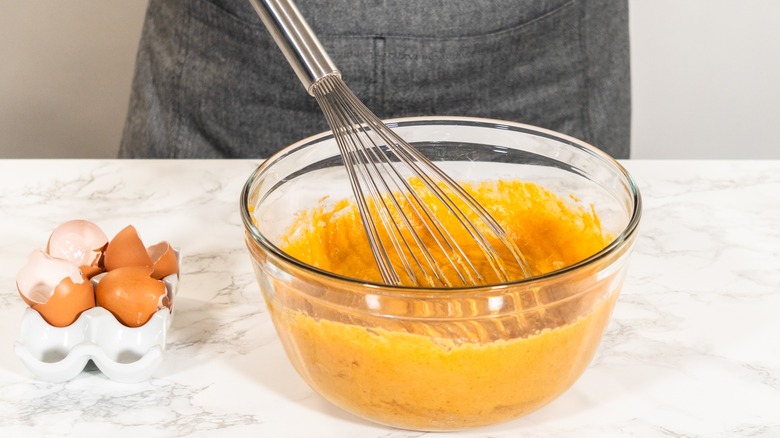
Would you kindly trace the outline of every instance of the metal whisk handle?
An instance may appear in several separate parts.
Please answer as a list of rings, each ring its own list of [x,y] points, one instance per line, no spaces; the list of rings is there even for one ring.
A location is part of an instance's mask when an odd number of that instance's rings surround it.
[[[313,95],[311,88],[314,83],[326,76],[333,75],[340,76],[340,72],[328,55],[320,42],[293,2],[289,0],[249,0],[293,69],[309,94]]]

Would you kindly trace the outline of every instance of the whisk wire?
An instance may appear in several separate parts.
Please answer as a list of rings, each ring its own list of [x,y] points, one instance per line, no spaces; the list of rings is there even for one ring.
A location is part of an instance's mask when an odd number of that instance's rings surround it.
[[[387,231],[386,235],[396,252],[407,276],[416,284],[419,285],[418,277],[428,279],[433,275],[440,283],[451,284],[435,268],[435,260],[423,243],[419,236],[414,233],[403,233],[403,227],[393,218],[392,211],[396,211],[396,216],[403,222],[403,226],[409,230],[413,229],[410,220],[403,214],[401,205],[393,194],[401,192],[396,179],[381,177],[391,171],[397,173],[378,143],[371,135],[372,131],[362,122],[353,102],[349,102],[349,94],[332,94],[333,105],[324,110],[327,117],[339,125],[347,127],[346,131],[352,134],[346,139],[337,139],[337,144],[343,145],[343,151],[351,155],[346,163],[350,178],[359,176],[368,192],[367,198],[371,199],[375,213]],[[407,234],[411,237],[423,258],[425,263],[418,258],[406,236]],[[362,213],[371,216],[370,204],[362,203],[357,206]],[[372,219],[367,225],[372,228],[371,233],[374,237],[382,234],[376,229],[376,225]],[[422,275],[417,275],[409,259],[411,259]],[[388,179],[395,183],[393,188],[388,183]],[[404,179],[398,174],[399,180]],[[436,284],[430,281],[430,285]],[[382,187],[377,186],[380,182]]]
[[[387,131],[392,135],[383,137],[386,142],[394,144],[398,149],[394,149],[395,154],[402,162],[407,164],[429,192],[433,194],[453,215],[460,224],[478,245],[483,252],[491,256],[493,249],[489,242],[479,232],[463,211],[449,197],[439,185],[429,175],[426,170],[417,165],[421,161],[407,153],[410,146],[391,131]],[[431,235],[446,255],[449,251],[460,256],[456,263],[448,254],[448,259],[460,276],[462,281],[466,281],[458,268],[466,268],[471,282],[475,282],[474,275],[479,282],[483,282],[483,277],[462,248],[453,237],[448,228],[442,224],[438,217],[419,196],[417,191],[404,179],[403,183],[408,192],[414,197],[415,201],[412,205],[419,205],[422,209],[425,216],[432,224],[433,229],[429,228],[426,221],[422,221]],[[444,247],[436,236],[440,236],[448,248]],[[381,126],[377,126],[378,132],[386,132],[380,130]],[[429,170],[438,168],[426,166]]]
[[[394,196],[390,195],[385,197],[380,194],[385,193],[390,193],[390,189],[385,178],[378,177],[382,171],[374,160],[368,156],[369,151],[362,144],[358,145],[360,137],[352,137],[353,140],[357,139],[354,150],[349,151],[360,158],[355,172],[368,190],[368,197],[372,202],[365,204],[366,209],[359,214],[377,215],[386,231],[384,235],[390,242],[408,278],[413,279],[414,285],[419,285],[412,261],[419,271],[423,271],[423,278],[429,275],[421,262],[412,250],[411,245],[405,237],[400,224],[394,220],[391,205],[387,202],[388,197],[392,200],[393,207],[398,211],[400,206]],[[406,217],[402,215],[400,217],[406,227],[412,226]],[[373,234],[380,236],[380,244],[382,234],[376,230]],[[383,187],[379,187],[377,183],[381,183]],[[363,132],[361,128],[356,131]]]
[[[342,92],[331,95],[333,105],[343,111],[343,117],[338,118],[346,123],[353,123],[355,128],[353,132],[362,134],[351,139],[357,146],[354,152],[362,157],[359,169],[374,204],[384,206],[377,213],[383,218],[388,218],[387,212],[396,212],[397,220],[390,219],[382,221],[386,228],[388,236],[404,262],[405,270],[416,285],[420,283],[406,261],[406,252],[401,250],[398,240],[402,241],[409,255],[429,285],[443,284],[450,285],[454,284],[437,264],[435,259],[414,228],[398,199],[402,198],[414,214],[418,221],[428,232],[458,276],[462,284],[476,281],[470,274],[465,278],[460,267],[447,250],[452,251],[452,236],[447,235],[450,240],[442,240],[441,236],[446,229],[438,221],[427,205],[412,188],[396,166],[391,163],[387,153],[394,154],[396,161],[402,159],[394,148],[387,146],[390,139],[380,128],[386,126],[362,104],[344,84]],[[406,236],[411,238],[417,251],[412,250],[411,245]],[[461,249],[461,260],[468,260]],[[376,181],[381,182],[383,188],[377,188]],[[472,271],[478,274],[477,270],[472,267]],[[428,224],[433,224],[436,232]],[[418,252],[424,260],[417,257]],[[447,249],[441,242],[447,243]],[[438,282],[434,281],[431,277],[435,277]],[[387,181],[392,181],[393,187]]]
[[[341,79],[340,73],[292,0],[249,0],[307,91],[316,98],[330,126],[342,157],[370,247],[383,281],[388,284],[401,285],[400,272],[411,282],[453,286],[457,279],[448,277],[451,270],[464,285],[484,284],[488,272],[481,272],[482,264],[488,264],[498,281],[509,280],[508,264],[517,265],[526,277],[531,273],[518,248],[496,221],[467,191],[389,128],[358,99]],[[469,257],[467,251],[480,251],[484,256]],[[497,246],[509,251],[511,258],[499,252]],[[449,222],[454,223],[458,232],[449,229]]]
[[[429,175],[433,174],[440,179],[445,187],[452,192],[463,205],[467,205],[509,251],[526,277],[530,275],[530,269],[516,244],[508,237],[503,229],[483,206],[478,202],[445,172],[428,162],[425,156],[402,139],[393,131],[388,129],[389,135],[395,138],[401,152],[407,154],[408,162],[426,183],[426,187],[430,190],[455,213],[458,220],[463,227],[478,244],[492,267],[504,281],[508,279],[506,267],[494,247],[478,229],[473,221],[458,206]],[[417,164],[424,165],[425,169],[420,168]]]
[[[434,242],[447,262],[453,269],[463,284],[481,282],[483,277],[470,261],[461,247],[453,243],[457,242],[429,206],[401,173],[396,166],[390,166],[396,178],[394,178],[397,196],[403,199],[414,217]],[[437,269],[427,248],[416,233],[411,233],[432,269],[436,276],[443,283],[450,286],[454,284],[448,279],[443,270]],[[411,229],[412,225],[403,215],[406,225]],[[398,159],[403,160],[398,155],[396,150],[390,149]],[[396,202],[397,211],[403,213],[399,204]],[[464,266],[471,269],[463,270]],[[455,254],[461,256],[456,258]]]
[[[334,132],[335,139],[345,162],[345,167],[354,193],[363,193],[363,187],[367,188],[370,196],[356,196],[356,201],[362,222],[369,234],[369,242],[378,265],[380,265],[380,274],[385,282],[392,284],[400,284],[401,280],[393,267],[392,261],[385,247],[381,243],[381,234],[374,218],[375,216],[382,222],[384,229],[397,225],[393,222],[388,208],[377,208],[376,203],[377,195],[380,191],[376,184],[376,180],[367,175],[366,164],[376,165],[365,156],[365,145],[358,144],[361,138],[358,134],[365,128],[348,117],[349,112],[336,105],[321,105],[330,125],[338,127]],[[401,235],[389,231],[387,235],[408,277],[414,279],[416,276],[396,236]],[[366,199],[371,199],[374,204],[375,215],[371,213],[370,205]],[[332,96],[333,92],[332,87],[328,87],[325,95]]]
[[[401,197],[413,215],[433,240],[463,284],[475,284],[485,280],[458,242],[400,171],[398,165],[390,161],[405,164],[429,192],[444,205],[485,255],[489,264],[501,281],[509,278],[503,262],[494,247],[468,216],[441,186],[450,191],[462,204],[470,207],[474,212],[510,251],[520,263],[519,251],[513,251],[513,244],[486,211],[463,189],[436,166],[428,165],[425,157],[391,130],[362,103],[338,77],[325,77],[312,89],[333,130],[340,151],[347,155],[345,162],[353,189],[359,198],[370,198],[371,204],[362,199],[357,204],[372,240],[386,235],[398,256],[404,271],[411,281],[419,284],[415,268],[422,273],[422,278],[434,277],[442,284],[453,285],[414,229],[396,196]],[[392,265],[387,250],[379,240],[370,244],[378,249],[377,264],[389,263],[381,272],[384,281],[394,283],[400,280]],[[381,234],[371,212],[370,205],[386,232]],[[440,179],[438,183],[431,175]]]

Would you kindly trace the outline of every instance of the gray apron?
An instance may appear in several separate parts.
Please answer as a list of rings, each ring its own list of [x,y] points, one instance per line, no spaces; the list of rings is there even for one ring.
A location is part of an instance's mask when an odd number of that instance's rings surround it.
[[[630,147],[630,98],[627,0],[334,0],[326,1],[300,0],[296,2],[340,70],[347,85],[381,118],[421,115],[474,116],[509,120],[543,127],[581,138],[617,158],[628,158]],[[120,157],[169,158],[266,157],[293,142],[328,129],[315,100],[308,95],[246,0],[150,0],[137,60],[130,105],[119,153]]]

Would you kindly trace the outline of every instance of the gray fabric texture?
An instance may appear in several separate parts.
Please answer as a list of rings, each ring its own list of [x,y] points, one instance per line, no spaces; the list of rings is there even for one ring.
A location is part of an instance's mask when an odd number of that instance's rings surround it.
[[[297,0],[298,5],[356,95],[381,118],[421,115],[471,116],[501,119],[544,127],[585,140],[617,158],[630,157],[630,89],[627,0],[333,0],[329,1]],[[307,94],[247,0],[150,0],[138,53],[130,105],[118,156],[128,158],[264,158],[295,141],[329,129],[315,100]]]

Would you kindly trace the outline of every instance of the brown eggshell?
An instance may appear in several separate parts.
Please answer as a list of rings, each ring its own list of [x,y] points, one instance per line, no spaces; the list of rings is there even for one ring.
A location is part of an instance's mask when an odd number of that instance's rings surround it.
[[[152,267],[152,262],[148,253],[135,228],[131,224],[119,232],[109,243],[104,253],[104,266],[107,271],[111,271],[121,267],[134,266]]]
[[[153,271],[152,267],[134,266],[127,266],[110,270],[98,283],[96,290],[97,304],[105,308],[113,314],[120,323],[129,327],[137,327],[145,324],[160,307],[162,301],[162,297],[166,295],[166,289],[164,283],[151,277]]]
[[[152,246],[147,249],[149,255],[153,263],[153,270],[152,277],[159,280],[169,275],[178,273],[178,260],[176,254],[168,242],[164,241]]]
[[[45,304],[34,304],[31,306],[34,310],[38,311],[46,322],[55,327],[66,327],[73,323],[79,316],[83,312],[95,306],[95,299],[94,290],[91,284],[85,277],[81,283],[74,283],[68,276],[55,287],[54,292]]]
[[[84,276],[88,279],[90,279],[96,275],[97,275],[103,272],[103,268],[99,266],[88,266],[84,265],[79,267],[79,268]]]

